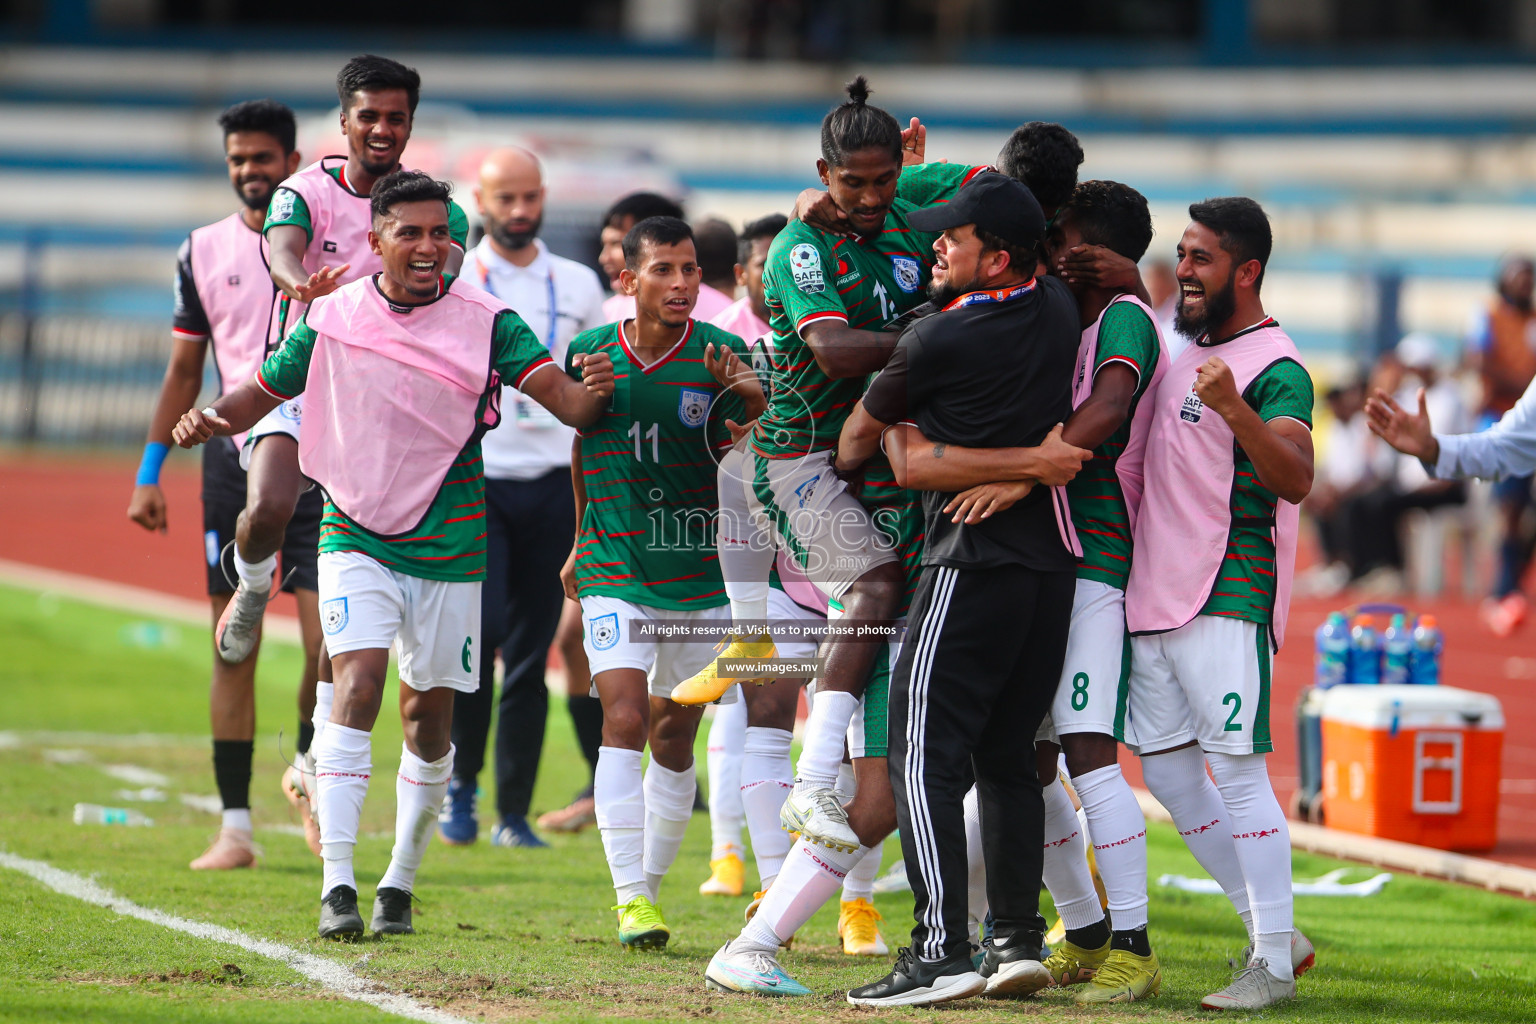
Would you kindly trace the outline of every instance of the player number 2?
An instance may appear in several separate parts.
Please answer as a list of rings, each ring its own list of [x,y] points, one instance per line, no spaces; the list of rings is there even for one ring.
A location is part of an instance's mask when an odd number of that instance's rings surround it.
[[[1232,705],[1232,710],[1224,726],[1224,731],[1242,731],[1243,725],[1236,721],[1242,706],[1241,696],[1236,692],[1230,692],[1222,698],[1222,706]]]
[[[1079,672],[1074,675],[1072,682],[1071,706],[1073,710],[1080,711],[1084,710],[1087,706],[1089,698],[1087,689],[1089,684],[1089,676],[1085,673]]]
[[[896,314],[894,304],[888,301],[888,293],[883,283],[876,283],[872,290],[880,306],[880,318],[882,322],[889,320]]]
[[[634,454],[637,461],[643,461],[643,455],[641,426],[639,422],[633,422],[627,433],[634,441]],[[653,423],[643,435],[645,439],[650,441],[653,462],[659,462],[659,424]]]

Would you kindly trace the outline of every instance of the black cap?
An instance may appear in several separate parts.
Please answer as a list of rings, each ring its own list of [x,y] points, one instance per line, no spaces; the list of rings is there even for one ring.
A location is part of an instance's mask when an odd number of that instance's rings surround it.
[[[1025,185],[1012,177],[998,172],[984,171],[960,188],[951,201],[911,212],[907,218],[910,226],[916,230],[933,233],[968,224],[1021,248],[1032,248],[1044,237],[1046,221],[1040,204]]]

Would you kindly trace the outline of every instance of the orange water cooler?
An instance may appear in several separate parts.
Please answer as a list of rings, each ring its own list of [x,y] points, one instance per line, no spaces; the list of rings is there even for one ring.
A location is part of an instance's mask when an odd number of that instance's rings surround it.
[[[1489,695],[1442,686],[1404,685],[1338,685],[1325,692],[1321,709],[1324,813],[1328,827],[1446,850],[1484,851],[1496,844],[1504,718],[1499,700]]]

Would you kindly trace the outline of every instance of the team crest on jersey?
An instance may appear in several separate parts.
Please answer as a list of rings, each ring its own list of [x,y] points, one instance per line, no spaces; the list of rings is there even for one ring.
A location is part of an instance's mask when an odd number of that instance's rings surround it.
[[[302,404],[296,400],[289,400],[279,406],[279,415],[283,418],[291,421],[297,424],[301,422],[302,414]]]
[[[792,247],[790,254],[790,263],[793,280],[797,288],[806,294],[817,294],[824,291],[824,276],[819,251],[812,245],[803,243]]]
[[[594,648],[601,651],[610,649],[617,644],[619,637],[619,631],[616,613],[610,613],[588,620],[588,626],[589,633]]]
[[[329,636],[334,636],[346,627],[349,621],[348,604],[347,598],[343,596],[321,602],[319,611],[324,633]]]
[[[1191,423],[1199,423],[1203,409],[1203,403],[1195,392],[1193,382],[1191,388],[1184,398],[1180,413],[1181,419]]]
[[[678,412],[679,418],[683,425],[690,428],[696,428],[704,424],[711,402],[711,394],[708,392],[683,389],[680,394]]]
[[[893,271],[896,283],[905,293],[914,293],[918,288],[921,281],[921,272],[919,264],[915,259],[903,256],[891,256]]]

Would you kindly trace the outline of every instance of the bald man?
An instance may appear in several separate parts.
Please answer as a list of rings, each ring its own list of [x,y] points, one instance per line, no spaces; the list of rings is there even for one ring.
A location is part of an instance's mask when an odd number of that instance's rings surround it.
[[[475,842],[479,828],[475,802],[478,774],[484,763],[493,704],[498,705],[495,760],[497,821],[490,837],[494,846],[544,847],[527,820],[544,735],[548,698],[543,672],[565,601],[558,575],[575,530],[570,468],[573,432],[539,406],[506,389],[500,424],[482,440],[486,492],[487,574],[482,593],[480,688],[454,702],[453,740],[458,752],[438,831],[445,842],[464,845]],[[601,282],[590,268],[550,253],[539,237],[546,189],[539,160],[527,150],[508,146],[486,154],[474,194],[486,234],[464,260],[463,275],[519,313],[559,365],[565,365],[567,345],[576,334],[603,323]],[[594,762],[601,735],[601,704],[587,694],[588,680],[576,678],[569,704],[578,736]],[[499,648],[505,674],[499,701],[494,698],[493,660]],[[572,676],[585,675],[584,657]],[[574,647],[580,653],[579,615]]]

